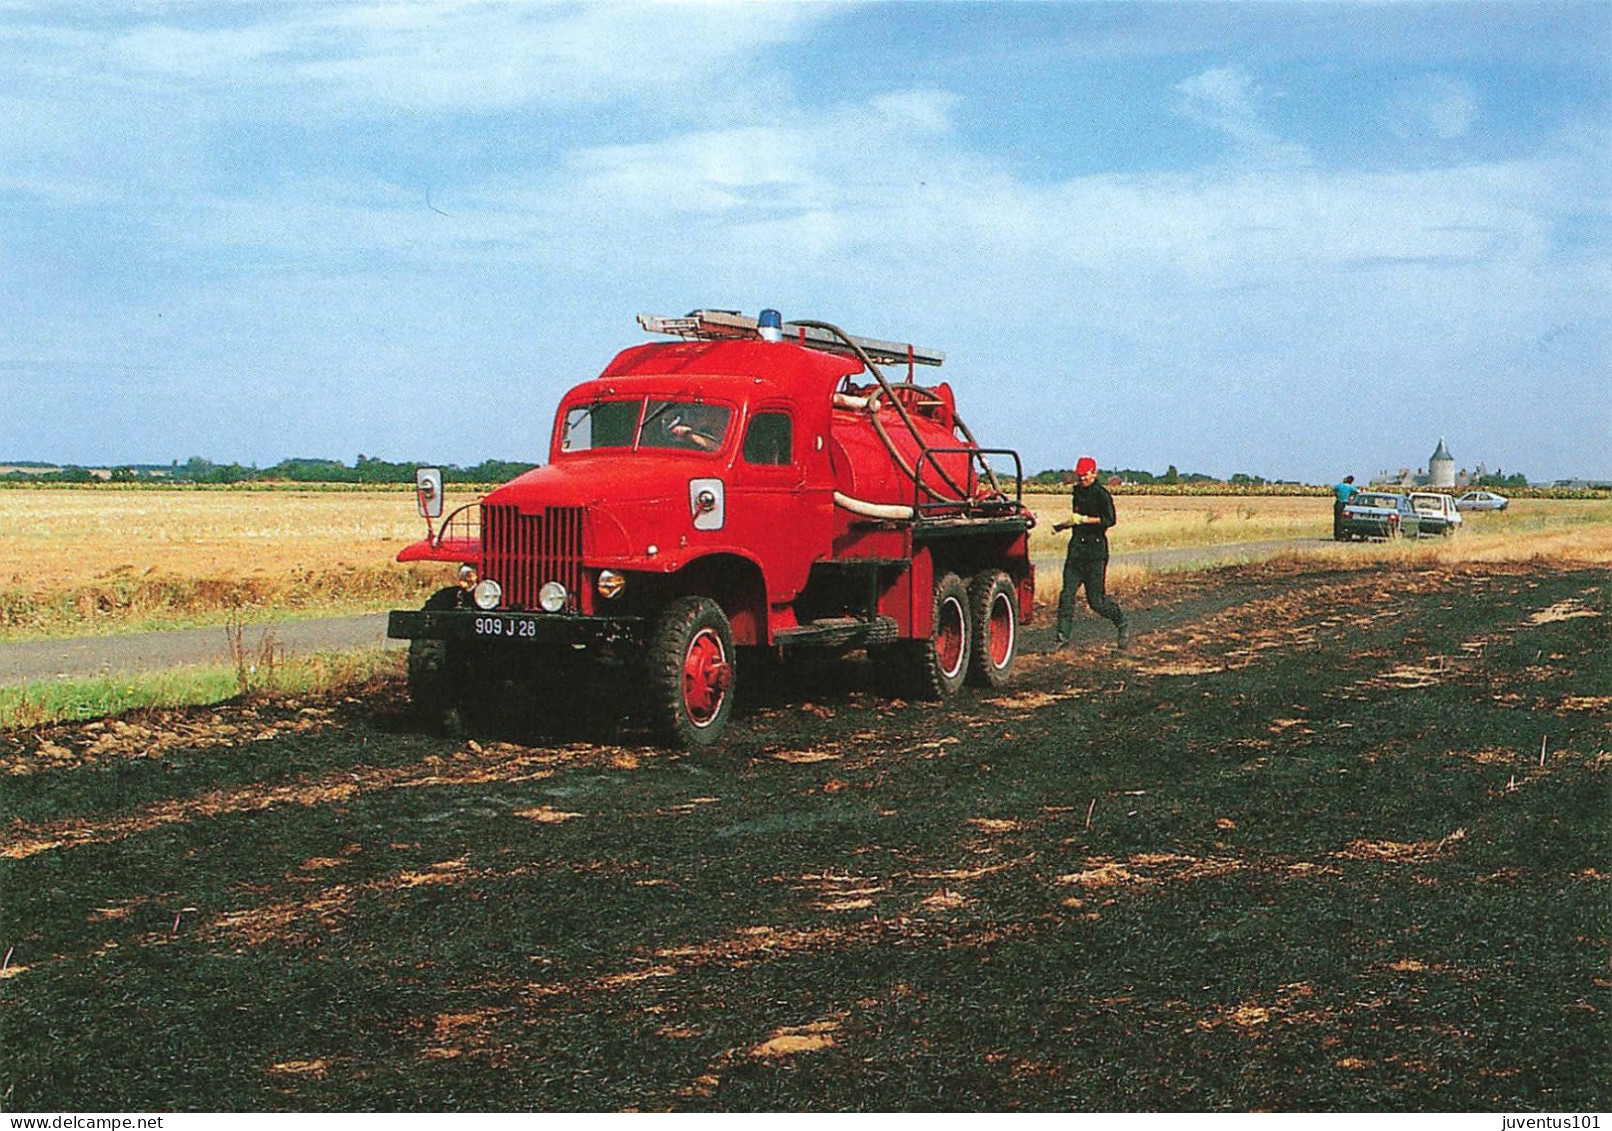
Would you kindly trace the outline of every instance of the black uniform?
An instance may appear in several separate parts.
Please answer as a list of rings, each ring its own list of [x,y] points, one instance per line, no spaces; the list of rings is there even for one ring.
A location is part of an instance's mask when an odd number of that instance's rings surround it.
[[[1127,635],[1127,618],[1115,601],[1106,595],[1106,571],[1109,555],[1107,531],[1116,521],[1113,499],[1105,487],[1095,482],[1090,486],[1074,485],[1070,507],[1074,514],[1096,517],[1100,522],[1080,524],[1071,527],[1056,620],[1055,635],[1059,645],[1067,641],[1072,628],[1075,593],[1081,586],[1085,586],[1087,603],[1092,610],[1115,625],[1123,644]]]

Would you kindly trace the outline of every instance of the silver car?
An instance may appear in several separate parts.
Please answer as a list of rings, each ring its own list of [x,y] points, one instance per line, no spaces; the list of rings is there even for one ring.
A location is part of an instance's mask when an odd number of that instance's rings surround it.
[[[1417,536],[1421,528],[1421,518],[1405,494],[1374,491],[1358,491],[1348,499],[1342,511],[1339,540],[1379,538],[1391,539]]]
[[[1505,497],[1488,491],[1470,491],[1455,499],[1455,505],[1460,510],[1487,511],[1501,511],[1506,509],[1509,500]]]

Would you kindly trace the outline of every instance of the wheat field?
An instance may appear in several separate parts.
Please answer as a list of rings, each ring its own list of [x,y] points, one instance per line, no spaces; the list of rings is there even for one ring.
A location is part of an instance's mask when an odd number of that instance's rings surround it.
[[[0,639],[148,629],[217,622],[232,611],[248,610],[256,617],[364,611],[412,601],[443,581],[447,567],[396,565],[395,554],[426,533],[409,490],[120,489],[105,487],[0,489],[0,522],[7,534],[0,542]],[[448,494],[450,508],[476,498],[463,491]]]
[[[394,555],[426,532],[409,489],[118,488],[117,486],[0,488],[0,640],[216,623],[243,608],[259,618],[376,610],[414,602],[447,580],[447,566],[398,566]],[[1393,559],[1500,561],[1536,558],[1569,562],[1612,563],[1612,500],[1516,500],[1505,513],[1472,515],[1460,537],[1374,545],[1330,544],[1331,499],[1318,496],[1120,495],[1111,543],[1115,553],[1293,539],[1314,539],[1302,552],[1334,556],[1341,564]],[[1066,494],[1033,494],[1026,497],[1039,522],[1030,539],[1043,597],[1055,595],[1066,536],[1050,530],[1067,512]],[[1111,580],[1120,593],[1144,571],[1116,562]],[[449,493],[448,508],[475,501],[476,491],[461,489]]]

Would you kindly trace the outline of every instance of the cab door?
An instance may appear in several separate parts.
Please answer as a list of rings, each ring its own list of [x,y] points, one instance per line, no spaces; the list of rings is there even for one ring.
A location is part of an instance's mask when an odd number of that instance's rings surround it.
[[[816,499],[805,485],[802,425],[788,402],[758,404],[747,416],[732,474],[733,487],[727,501],[729,523],[737,540],[751,550],[765,572],[769,604],[776,605],[791,601],[805,586],[812,563],[831,539],[831,498]]]

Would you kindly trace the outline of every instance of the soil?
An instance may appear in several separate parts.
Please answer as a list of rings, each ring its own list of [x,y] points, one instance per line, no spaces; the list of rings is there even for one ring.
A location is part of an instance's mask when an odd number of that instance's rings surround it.
[[[658,749],[619,696],[574,696],[504,716],[483,732],[431,731],[412,719],[398,680],[302,701],[247,702],[0,733],[0,771],[10,823],[1,831],[0,998],[7,1105],[15,1110],[490,1110],[1601,1110],[1606,1099],[1607,796],[1612,589],[1606,569],[1528,564],[1322,568],[1288,560],[1151,578],[1131,599],[1133,650],[1116,655],[1110,625],[1081,609],[1072,645],[1051,653],[1047,627],[1032,627],[1012,685],[931,705],[889,699],[866,658],[751,670],[723,746],[691,754]]]

